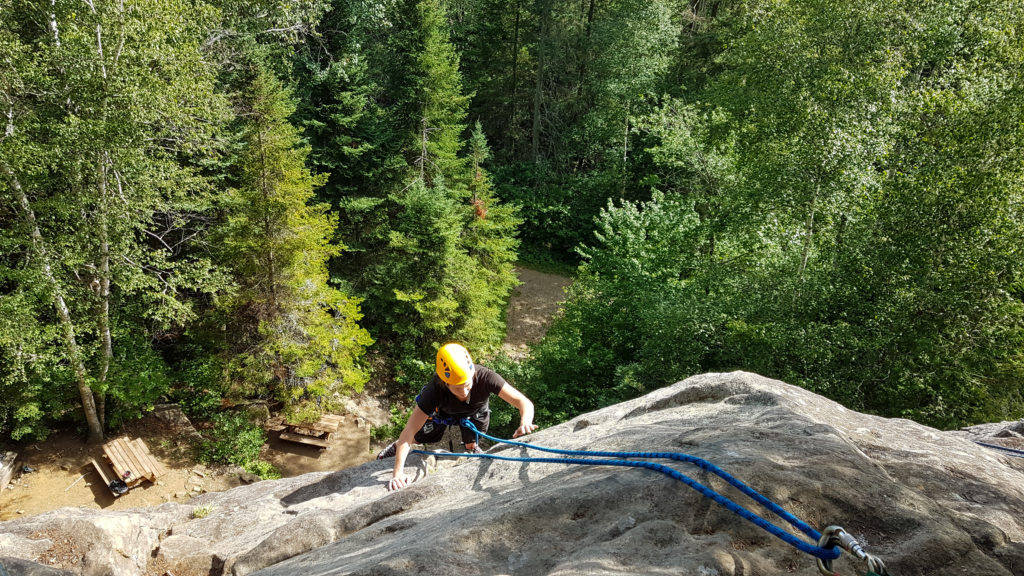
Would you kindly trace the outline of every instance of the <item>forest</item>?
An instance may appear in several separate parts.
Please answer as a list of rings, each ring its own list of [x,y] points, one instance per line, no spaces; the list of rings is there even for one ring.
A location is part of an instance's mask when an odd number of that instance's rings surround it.
[[[1016,0],[863,1],[723,0],[0,0],[0,435],[24,442],[70,426],[94,441],[163,401],[179,402],[191,416],[236,427],[219,412],[223,403],[271,398],[298,422],[336,408],[339,397],[370,388],[411,398],[433,370],[433,352],[443,341],[458,340],[535,401],[538,422],[547,426],[706,371],[748,370],[807,388],[853,409],[945,428],[1024,417],[1024,11]],[[498,353],[517,262],[574,276],[562,313],[528,358],[517,362]]]

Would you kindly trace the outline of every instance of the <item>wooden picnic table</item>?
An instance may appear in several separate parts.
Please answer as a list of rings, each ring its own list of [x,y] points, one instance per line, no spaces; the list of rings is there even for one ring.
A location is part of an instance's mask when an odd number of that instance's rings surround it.
[[[331,435],[338,430],[343,420],[342,416],[330,414],[325,414],[318,421],[309,423],[285,423],[286,430],[280,433],[280,438],[284,440],[316,446],[325,449],[329,448]]]
[[[137,439],[129,441],[127,437],[121,437],[103,445],[103,454],[109,469],[93,458],[92,463],[99,473],[109,488],[113,479],[120,479],[130,489],[147,480],[153,483],[161,476],[167,473],[167,469],[153,457],[148,448],[141,439]]]

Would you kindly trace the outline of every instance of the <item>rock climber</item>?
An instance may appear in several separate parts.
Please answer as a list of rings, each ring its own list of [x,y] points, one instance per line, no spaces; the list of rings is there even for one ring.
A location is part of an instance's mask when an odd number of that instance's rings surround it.
[[[447,343],[438,350],[436,357],[436,373],[422,389],[416,400],[416,405],[397,441],[393,442],[378,453],[377,460],[395,457],[393,475],[388,485],[389,491],[407,486],[410,480],[404,473],[404,465],[413,443],[425,444],[440,441],[448,425],[458,425],[457,420],[466,416],[479,431],[487,432],[490,415],[489,400],[493,393],[519,410],[520,424],[513,434],[514,438],[533,432],[538,427],[533,423],[534,405],[526,396],[506,382],[503,378],[491,369],[474,364],[468,350],[458,343]],[[467,452],[482,453],[474,432],[462,427],[461,436]]]

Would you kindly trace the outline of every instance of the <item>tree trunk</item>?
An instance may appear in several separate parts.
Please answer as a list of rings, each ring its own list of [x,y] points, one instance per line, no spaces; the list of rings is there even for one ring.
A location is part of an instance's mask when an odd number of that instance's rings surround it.
[[[625,191],[627,183],[628,142],[630,130],[630,103],[627,99],[625,110],[624,135],[623,142],[622,169],[622,175],[620,191],[620,195],[625,195]]]
[[[99,155],[100,227],[100,275],[98,293],[100,300],[99,329],[102,345],[102,360],[100,372],[98,379],[100,383],[105,383],[113,357],[112,348],[112,338],[110,328],[110,291],[111,281],[109,236],[108,221],[109,215],[107,210],[108,200],[108,171],[109,155],[105,152]],[[105,393],[101,392],[97,396],[97,414],[101,424],[105,427]]]
[[[517,126],[518,121],[517,116],[518,68],[519,61],[518,57],[519,47],[520,25],[521,13],[520,0],[517,0],[515,6],[516,11],[515,16],[513,32],[512,57],[512,65],[510,98],[510,112],[509,125],[512,130],[513,137],[512,142],[512,156],[515,157],[518,137],[513,136],[518,133]]]
[[[51,11],[49,15],[49,22],[51,31],[53,35],[56,47],[60,47],[61,46],[58,26],[56,16],[55,10],[56,0],[50,0],[51,7]]]
[[[421,122],[421,153],[416,163],[420,166],[420,179],[424,186],[428,186],[425,169],[428,161],[428,149],[429,135],[428,120],[426,116],[426,110],[424,110],[424,115]]]
[[[816,186],[815,192],[811,199],[809,209],[809,213],[805,224],[806,234],[801,261],[797,275],[798,280],[801,280],[806,268],[814,233],[814,223],[816,207],[816,199],[820,189],[820,180]]]
[[[623,170],[625,171],[626,164],[628,160],[628,142],[630,130],[630,116],[631,102],[627,100],[625,108],[624,136],[623,143],[623,156],[622,154]]]
[[[274,196],[276,182],[266,155],[267,145],[264,141],[262,125],[259,125],[256,132],[260,158],[260,169],[259,182],[260,192],[267,206],[263,221],[264,235],[266,239],[275,238],[278,232],[272,219],[269,200]],[[261,320],[275,317],[279,309],[279,288],[277,284],[278,279],[276,258],[272,242],[267,257],[267,268],[270,297],[270,308],[262,312]],[[265,118],[258,118],[256,123],[261,124]]]
[[[845,213],[839,215],[840,216],[837,227],[836,236],[835,249],[832,263],[833,267],[838,267],[841,255],[843,249],[845,228],[847,223],[847,217]]]
[[[550,17],[550,0],[541,0],[542,5],[540,15],[540,29],[537,44],[537,68],[533,108],[532,131],[532,154],[534,162],[538,164],[541,160],[540,149],[541,115],[543,88],[543,80],[545,61],[545,45]]]
[[[533,113],[531,139],[531,146],[532,156],[535,163],[540,163],[540,137],[541,115],[542,82],[543,72],[543,50],[541,47],[538,51],[537,71],[533,107]]]
[[[43,274],[51,289],[51,294],[62,325],[69,358],[75,373],[77,385],[79,389],[88,428],[88,439],[92,444],[103,441],[103,430],[98,417],[93,392],[89,386],[87,372],[76,337],[73,323],[70,316],[70,312],[64,299],[59,285],[52,271],[41,233],[36,222],[36,218],[26,195],[13,171],[7,166],[2,166],[3,170],[9,179],[25,218],[31,228],[32,244],[41,265]]]
[[[595,13],[595,0],[590,0],[584,27],[584,35],[578,48],[578,55],[580,63],[578,74],[577,95],[577,99],[582,99],[583,93],[583,89],[586,79],[587,65],[590,52],[590,41]]]

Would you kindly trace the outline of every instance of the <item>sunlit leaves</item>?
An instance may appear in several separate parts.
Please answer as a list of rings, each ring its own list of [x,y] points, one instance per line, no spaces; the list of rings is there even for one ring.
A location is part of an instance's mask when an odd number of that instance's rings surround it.
[[[749,369],[805,386],[859,409],[913,418],[941,427],[1020,414],[1020,345],[1024,331],[1020,293],[1024,223],[1021,219],[1021,145],[1022,14],[1006,1],[971,3],[747,2],[718,31],[725,46],[716,64],[722,70],[686,102],[672,100],[640,124],[653,138],[654,184],[667,194],[650,205],[614,207],[603,217],[597,240],[582,252],[586,260],[563,318],[539,350],[540,381],[561,362],[564,376],[607,397],[626,392],[637,369],[657,383],[688,375],[672,371]],[[698,218],[691,234],[665,242],[659,226],[673,196],[691,199]],[[671,253],[674,246],[679,268],[654,266],[674,273],[661,277],[648,273],[657,253]]]

